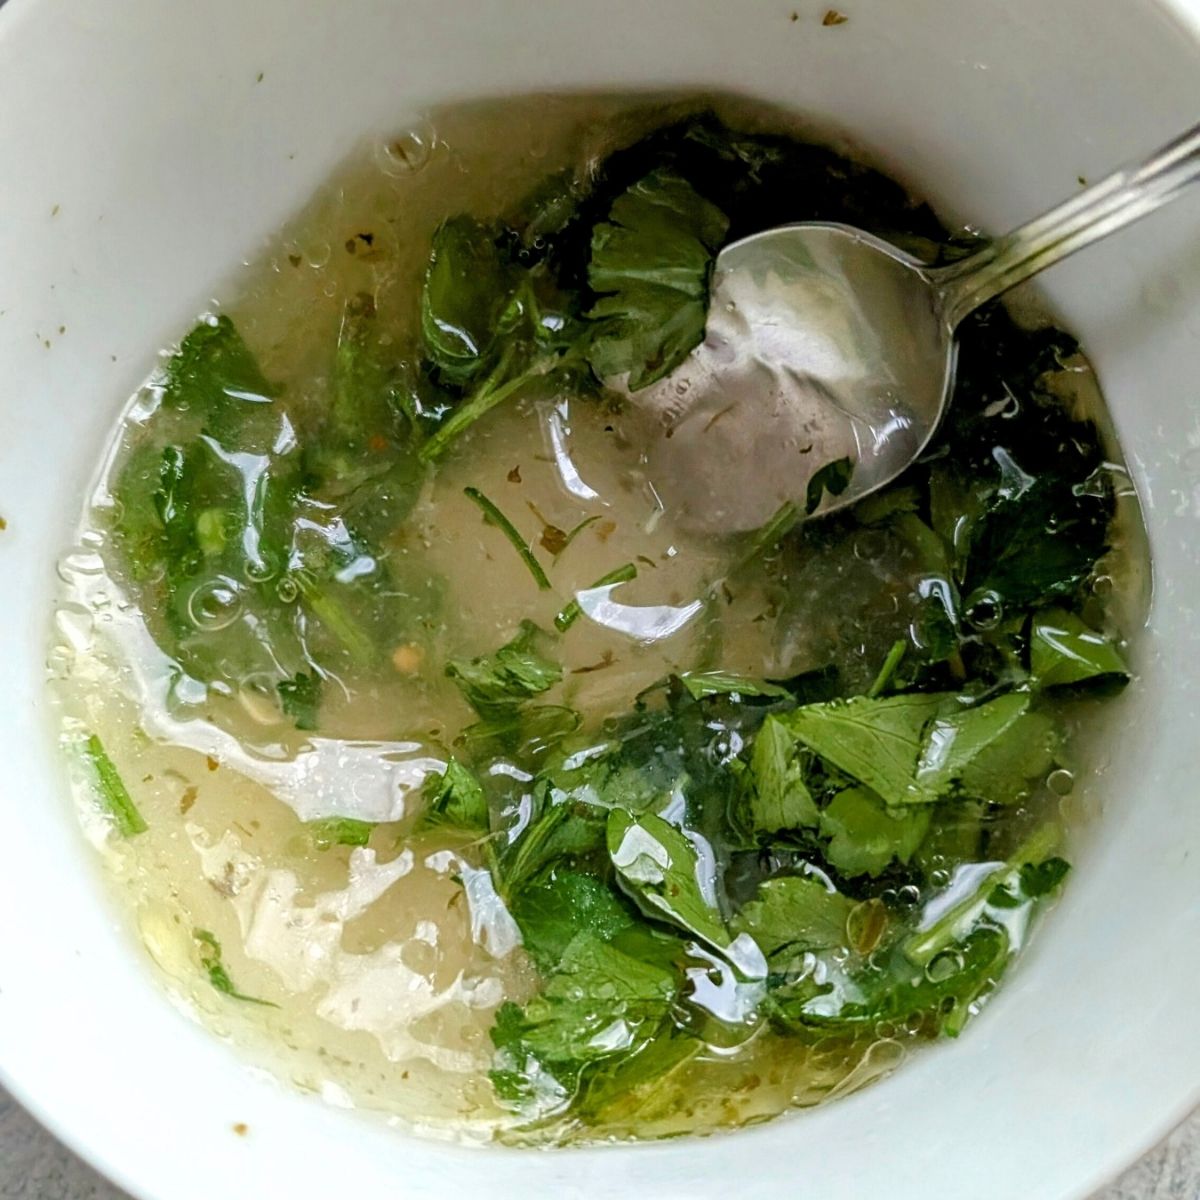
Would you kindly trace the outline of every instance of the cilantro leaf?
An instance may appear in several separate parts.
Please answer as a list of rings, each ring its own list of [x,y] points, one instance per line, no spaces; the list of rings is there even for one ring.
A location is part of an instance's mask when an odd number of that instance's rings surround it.
[[[909,862],[929,829],[931,812],[928,806],[912,806],[901,809],[888,809],[879,797],[863,786],[840,791],[820,814],[820,833],[830,840],[825,852],[828,863],[845,876],[878,875],[893,861]]]
[[[424,828],[444,824],[466,830],[486,832],[489,825],[489,808],[482,786],[471,772],[454,758],[449,758],[442,775],[428,777],[423,789],[425,805],[418,827]]]
[[[518,635],[491,655],[483,655],[470,660],[452,659],[446,665],[446,673],[459,687],[467,701],[483,717],[501,716],[533,697],[546,691],[562,680],[562,667],[544,657],[537,647],[546,636],[533,621],[522,621]]]
[[[815,878],[808,876],[785,876],[767,880],[761,884],[755,898],[743,907],[733,920],[732,927],[753,937],[768,958],[782,950],[809,951],[831,950],[848,945],[848,923],[854,903]]]
[[[317,729],[322,685],[321,677],[314,671],[296,673],[293,677],[279,681],[276,686],[283,712],[292,719],[297,729],[307,731]]]
[[[1033,620],[1030,636],[1030,668],[1034,683],[1043,688],[1048,688],[1103,680],[1125,682],[1129,677],[1129,671],[1119,650],[1111,639],[1091,629],[1075,614],[1059,608],[1041,612]]]
[[[588,355],[596,375],[603,380],[627,374],[629,389],[638,390],[670,373],[703,338],[714,258],[729,225],[724,213],[700,196],[685,180],[666,169],[658,169],[637,182],[615,200],[607,220],[593,229],[587,282],[599,297],[587,316],[598,324]]]

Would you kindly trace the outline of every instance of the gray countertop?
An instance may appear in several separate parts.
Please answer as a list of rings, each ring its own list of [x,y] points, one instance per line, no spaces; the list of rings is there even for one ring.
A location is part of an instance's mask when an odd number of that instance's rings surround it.
[[[62,1146],[0,1089],[0,1200],[128,1200],[124,1193],[113,1187]],[[1094,1200],[1196,1200],[1200,1195],[1200,1112],[1196,1113],[1157,1149],[1129,1170],[1121,1179],[1097,1195]]]

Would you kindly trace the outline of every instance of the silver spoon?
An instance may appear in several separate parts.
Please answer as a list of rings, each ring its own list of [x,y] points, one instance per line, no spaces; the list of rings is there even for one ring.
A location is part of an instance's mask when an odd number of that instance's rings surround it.
[[[809,482],[819,469],[848,458],[851,477],[839,495],[824,491],[815,512],[826,513],[854,502],[892,481],[920,454],[935,432],[954,388],[956,328],[974,309],[1066,257],[1165,205],[1200,175],[1200,125],[1137,165],[1126,167],[956,264],[935,269],[862,230],[839,224],[803,223],[767,230],[727,246],[717,259],[704,342],[668,377],[630,399],[653,419],[648,445],[650,474],[665,502],[686,527],[718,535],[758,529],[789,503],[807,516]]]

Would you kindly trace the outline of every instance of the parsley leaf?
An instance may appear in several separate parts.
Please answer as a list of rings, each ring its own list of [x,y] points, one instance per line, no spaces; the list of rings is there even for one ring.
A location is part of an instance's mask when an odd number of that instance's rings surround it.
[[[672,372],[703,338],[713,263],[728,226],[726,215],[698,194],[684,179],[666,169],[658,169],[637,182],[614,201],[607,221],[593,229],[587,282],[599,297],[587,315],[598,324],[588,354],[597,377],[607,379],[627,374],[629,389],[638,390]]]
[[[679,972],[643,954],[630,954],[592,933],[580,933],[570,943],[542,991],[521,1008],[510,1002],[501,1006],[491,1033],[497,1051],[491,1076],[498,1100],[529,1115],[547,1115],[568,1105],[593,1072],[609,1061],[625,1061],[640,1053],[663,1032],[681,983]],[[675,944],[672,939],[659,939],[661,959]]]
[[[924,726],[944,705],[949,697],[942,694],[907,694],[880,698],[855,697],[851,699],[801,707],[781,717],[788,730],[823,759],[871,789],[892,806],[935,799],[935,794],[914,779]]]
[[[293,677],[279,681],[276,686],[283,712],[292,719],[297,729],[307,731],[317,729],[322,683],[320,676],[314,671],[296,673]]]
[[[774,833],[784,830],[818,826],[819,815],[814,799],[805,781],[805,774],[797,755],[797,739],[777,716],[769,715],[757,733],[749,754],[749,777],[743,803],[749,808],[745,816],[751,832]]]
[[[844,457],[826,464],[813,473],[808,482],[806,493],[805,516],[812,516],[820,507],[826,494],[832,498],[840,496],[848,488],[853,472],[853,463],[849,457]]]
[[[425,806],[420,819],[420,827],[425,828],[444,824],[466,830],[486,832],[489,825],[489,810],[487,800],[482,786],[471,772],[454,758],[450,758],[442,774],[428,777],[423,789]]]
[[[838,793],[820,815],[820,833],[830,839],[826,852],[827,861],[839,872],[847,876],[878,875],[894,861],[909,862],[930,827],[931,809],[925,806],[890,809],[882,803],[879,797],[865,787],[852,787]]]
[[[791,693],[781,685],[725,671],[706,671],[702,672],[685,672],[677,677],[692,699],[699,700],[718,695],[727,695],[736,698],[752,698],[791,699]]]
[[[327,850],[337,845],[356,847],[368,846],[371,834],[375,827],[374,823],[346,817],[321,818],[306,824],[316,847],[321,850]]]
[[[501,716],[533,697],[546,691],[562,680],[562,667],[544,657],[537,647],[547,637],[536,624],[527,620],[522,622],[517,636],[491,655],[483,655],[470,660],[452,659],[446,665],[446,673],[459,687],[467,701],[483,717]]]
[[[1028,694],[1008,693],[979,706],[934,715],[925,731],[915,777],[917,785],[928,794],[943,794],[953,788],[993,803],[1012,803],[1026,793],[1029,781],[1046,773],[1053,763],[1057,741],[1054,723],[1042,713],[1030,711],[1031,700]]]
[[[648,916],[665,919],[722,951],[728,947],[731,938],[717,907],[715,869],[711,849],[695,834],[691,836],[661,817],[648,812],[637,816],[616,808],[608,816],[606,837],[610,858],[624,887]]]
[[[435,233],[421,296],[421,327],[427,354],[448,382],[461,386],[481,376],[489,366],[501,316],[515,286],[515,273],[498,248],[498,230],[463,214],[445,221]]]
[[[635,923],[627,908],[610,888],[591,875],[568,869],[554,869],[544,881],[524,887],[514,896],[511,906],[512,914],[520,929],[525,947],[544,971],[557,965],[575,937],[583,933],[590,933],[606,942]]]
[[[1123,683],[1129,679],[1129,671],[1119,650],[1112,640],[1088,627],[1076,614],[1059,608],[1038,613],[1033,620],[1030,636],[1030,668],[1034,683],[1044,689],[1093,681],[1114,681]]]
[[[854,903],[815,878],[808,876],[785,876],[767,880],[761,884],[755,898],[743,907],[733,920],[732,927],[753,937],[765,955],[769,957],[783,950],[804,952],[836,949],[848,944],[848,923]]]

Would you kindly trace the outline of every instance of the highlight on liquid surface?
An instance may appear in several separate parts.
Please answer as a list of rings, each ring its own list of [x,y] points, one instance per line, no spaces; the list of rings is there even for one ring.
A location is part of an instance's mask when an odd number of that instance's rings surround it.
[[[754,534],[708,538],[649,467],[647,448],[685,408],[643,416],[636,394],[672,373],[701,340],[713,257],[728,240],[790,220],[845,220],[941,262],[970,247],[891,180],[803,137],[778,113],[724,102],[542,97],[447,109],[397,139],[364,147],[163,362],[120,419],[62,574],[49,673],[81,816],[116,890],[173,993],[215,1031],[304,1088],[439,1136],[541,1144],[713,1131],[838,1097],[889,1071],[924,1040],[960,1034],[994,989],[1068,871],[1068,826],[1084,812],[1108,698],[1128,679],[1125,646],[1147,573],[1136,500],[1098,426],[1103,414],[1093,375],[1069,335],[989,307],[965,323],[952,413],[928,454],[894,485],[843,513],[805,523],[791,507]],[[807,464],[811,510],[844,486],[851,463]]]

